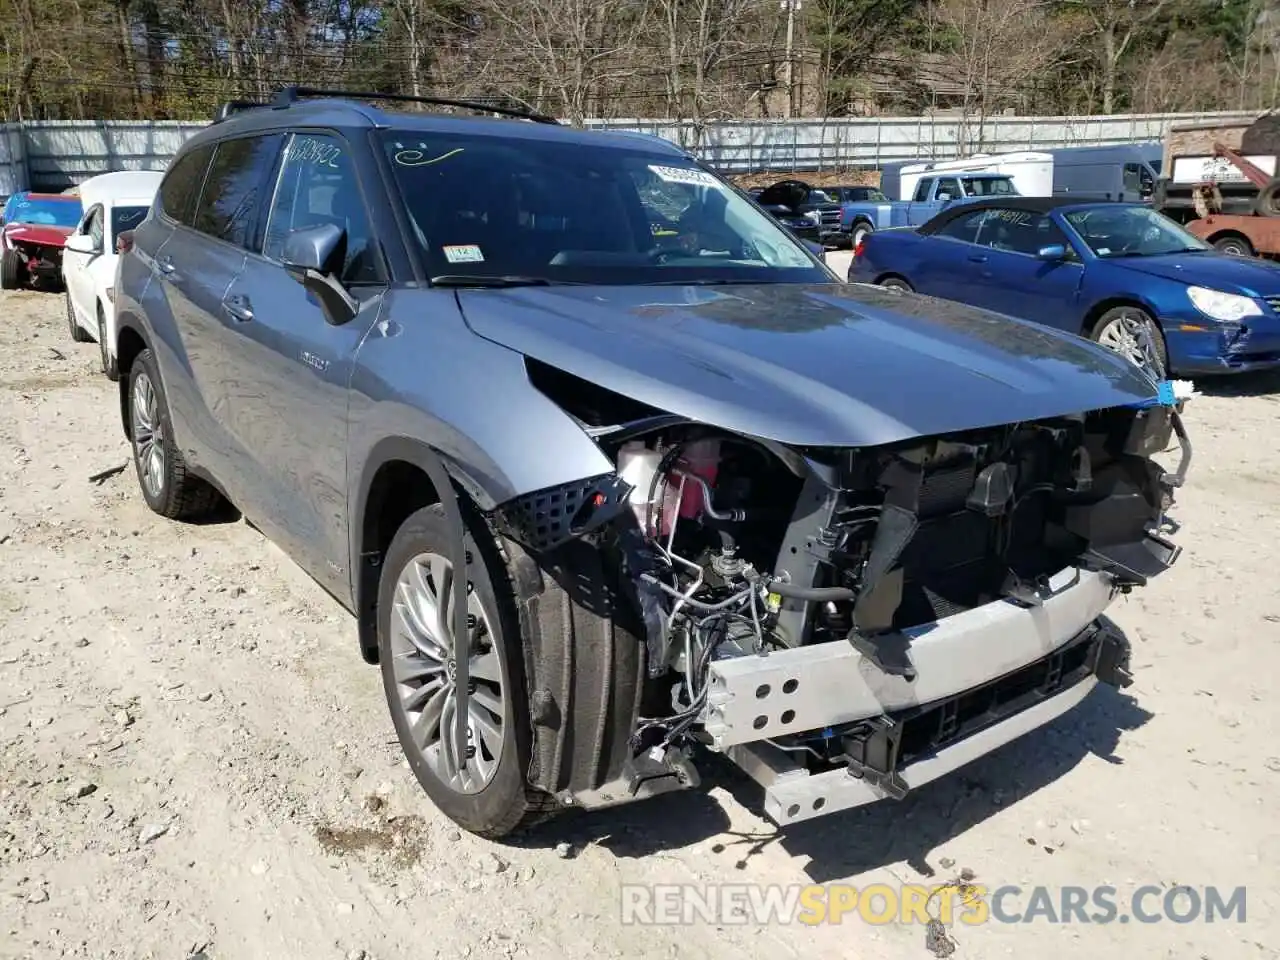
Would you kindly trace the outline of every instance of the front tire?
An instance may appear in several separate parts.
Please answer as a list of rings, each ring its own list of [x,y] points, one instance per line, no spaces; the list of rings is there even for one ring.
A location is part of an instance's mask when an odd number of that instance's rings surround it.
[[[153,511],[169,519],[192,520],[208,515],[221,503],[221,496],[212,486],[189,472],[181,453],[173,441],[171,422],[153,354],[148,348],[136,357],[130,371],[128,395],[130,435],[136,473],[145,501]]]
[[[441,504],[435,504],[414,512],[397,531],[382,563],[377,618],[380,669],[393,724],[412,771],[431,800],[450,819],[468,831],[490,839],[501,837],[543,815],[553,802],[527,785],[525,777],[532,731],[524,680],[521,636],[508,565],[479,518],[469,518],[465,538],[468,615],[472,626],[467,641],[471,691],[468,698],[468,741],[475,753],[461,765],[452,747],[452,724],[456,717],[457,689],[453,682],[457,652],[449,614],[441,618],[438,600],[449,596],[454,573],[449,558],[449,530]]]
[[[108,379],[114,382],[119,381],[119,373],[117,361],[111,354],[108,343],[104,312],[100,304],[97,310],[97,328],[98,342],[100,349],[100,360],[101,370]]]
[[[880,285],[885,288],[907,292],[913,292],[913,288],[905,279],[895,276],[891,276],[881,281]]]
[[[856,249],[867,236],[874,232],[873,228],[865,223],[859,223],[853,226],[851,244],[852,248]]]
[[[1091,338],[1096,342],[1112,350],[1161,379],[1168,375],[1167,350],[1161,330],[1152,316],[1141,308],[1132,306],[1118,306],[1107,311],[1098,319],[1091,332]]]
[[[14,250],[4,250],[0,257],[0,289],[9,290],[18,289],[21,285],[22,262]]]
[[[77,319],[74,308],[68,291],[64,295],[69,332],[70,337],[73,342],[80,343],[90,342],[92,338],[80,325]]]

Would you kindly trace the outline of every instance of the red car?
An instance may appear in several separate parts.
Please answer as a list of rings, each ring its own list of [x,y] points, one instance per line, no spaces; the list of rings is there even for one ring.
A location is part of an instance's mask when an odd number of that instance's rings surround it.
[[[0,218],[0,289],[14,289],[27,285],[55,288],[61,284],[61,261],[66,238],[74,231],[82,216],[82,205],[79,197],[59,194],[45,194],[22,191],[9,196]]]

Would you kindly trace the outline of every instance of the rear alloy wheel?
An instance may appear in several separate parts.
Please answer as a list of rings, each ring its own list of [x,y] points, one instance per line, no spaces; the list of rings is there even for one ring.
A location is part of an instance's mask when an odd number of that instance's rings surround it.
[[[465,537],[468,636],[460,643],[454,632],[450,601],[455,570],[447,556],[449,528],[439,504],[418,510],[403,523],[384,557],[378,603],[379,661],[392,720],[405,755],[422,788],[443,813],[464,829],[491,838],[503,836],[544,811],[545,799],[526,786],[524,757],[533,734],[523,687],[519,628],[504,560],[497,550],[482,550],[470,532]],[[459,757],[453,736],[463,691],[456,683],[459,657],[467,656],[466,721],[467,755]]]
[[[914,290],[907,281],[899,277],[889,277],[880,282],[880,286],[889,289],[911,292]]]
[[[102,372],[110,381],[118,381],[119,377],[118,365],[115,359],[111,354],[108,344],[104,313],[100,304],[97,310],[97,332],[100,351],[100,360]]]
[[[80,343],[90,342],[92,338],[80,325],[77,320],[75,312],[69,293],[64,294],[64,296],[70,337],[73,342]]]
[[[1093,328],[1092,337],[1096,342],[1119,354],[1159,379],[1166,378],[1168,368],[1167,355],[1162,333],[1153,318],[1143,309],[1130,306],[1123,306],[1110,309],[1101,316]]]
[[[180,451],[173,442],[170,419],[151,351],[146,349],[136,357],[130,370],[127,398],[133,457],[140,487],[148,506],[155,512],[170,519],[191,520],[207,515],[221,502],[221,496],[212,486],[189,472]]]

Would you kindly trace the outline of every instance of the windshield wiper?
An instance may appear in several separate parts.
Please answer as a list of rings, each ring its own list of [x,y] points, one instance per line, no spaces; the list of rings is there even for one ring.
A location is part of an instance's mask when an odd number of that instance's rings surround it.
[[[642,286],[703,286],[726,285],[740,285],[746,282],[740,279],[714,278],[696,278],[684,280],[665,280],[645,282]]]
[[[434,286],[448,287],[505,288],[528,286],[548,286],[554,284],[551,280],[541,277],[510,275],[440,275],[430,278],[430,283]]]

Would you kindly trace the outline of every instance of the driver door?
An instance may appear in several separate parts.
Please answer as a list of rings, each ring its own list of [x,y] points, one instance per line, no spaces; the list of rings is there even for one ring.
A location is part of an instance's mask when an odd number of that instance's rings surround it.
[[[1051,215],[1013,207],[988,209],[978,232],[970,263],[974,294],[968,302],[1007,315],[1022,318],[1077,333],[1080,323],[1078,300],[1084,269],[1078,253]],[[1060,245],[1065,252],[1064,258],[1048,260],[1038,258],[1039,250]]]
[[[87,236],[92,239],[98,252],[92,254],[63,249],[63,277],[67,293],[78,323],[96,336],[96,313],[94,305],[94,293],[90,265],[101,255],[105,232],[104,227],[104,208],[100,203],[87,210],[73,235]]]

